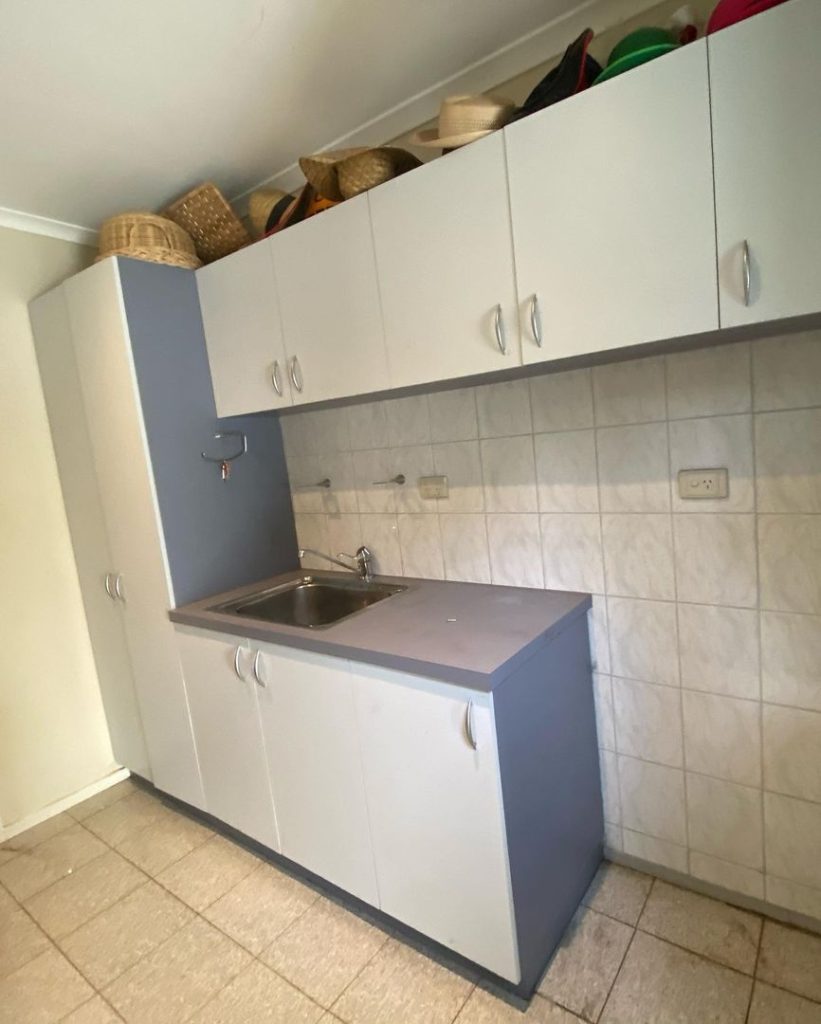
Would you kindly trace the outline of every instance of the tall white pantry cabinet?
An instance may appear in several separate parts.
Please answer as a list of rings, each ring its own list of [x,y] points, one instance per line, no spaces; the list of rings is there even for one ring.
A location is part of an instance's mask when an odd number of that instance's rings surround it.
[[[30,315],[89,631],[115,756],[120,763],[173,796],[200,809],[206,809],[187,697],[169,607],[294,566],[295,544],[278,423],[273,418],[232,420],[249,437],[249,457],[237,464],[229,485],[221,481],[218,467],[203,460],[199,451],[210,446],[219,453],[218,431],[194,279],[188,271],[107,258],[32,302]],[[268,513],[267,525],[255,532],[253,522]],[[278,474],[283,495],[272,487]],[[275,539],[269,525],[280,521]],[[214,549],[210,558],[202,559],[203,549]]]

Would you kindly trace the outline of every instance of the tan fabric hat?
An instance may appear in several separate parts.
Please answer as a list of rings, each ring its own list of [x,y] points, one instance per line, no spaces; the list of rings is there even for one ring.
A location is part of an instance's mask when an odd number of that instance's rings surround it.
[[[442,148],[456,148],[483,137],[503,126],[516,109],[514,102],[501,97],[481,95],[461,95],[446,98],[441,102],[437,128],[423,130],[414,134],[408,141],[414,145]]]
[[[404,150],[392,147],[381,147],[375,148],[360,147],[356,148],[323,152],[299,159],[299,164],[308,182],[326,199],[340,201],[361,193],[420,165],[420,160]]]

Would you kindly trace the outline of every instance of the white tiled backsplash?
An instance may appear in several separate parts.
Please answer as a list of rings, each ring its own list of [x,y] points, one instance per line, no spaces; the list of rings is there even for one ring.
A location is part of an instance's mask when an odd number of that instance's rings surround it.
[[[590,621],[608,845],[821,920],[821,338],[821,331],[500,383],[288,415],[282,421],[299,544],[335,554],[367,543],[381,573],[589,591],[595,595]],[[728,467],[731,491],[727,500],[681,500],[675,487],[678,469]],[[415,485],[419,475],[446,474],[451,489],[446,499],[422,500]],[[400,473],[408,479],[403,487],[372,484]],[[307,487],[326,477],[333,482],[329,490]]]

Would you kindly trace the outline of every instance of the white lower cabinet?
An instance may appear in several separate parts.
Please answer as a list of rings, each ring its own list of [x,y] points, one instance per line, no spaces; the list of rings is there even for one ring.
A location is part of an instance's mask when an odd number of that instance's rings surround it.
[[[491,696],[381,668],[357,664],[352,666],[362,758],[381,910],[508,980],[520,981],[493,709]]]
[[[270,645],[257,645],[260,652],[259,673],[265,685],[259,692],[260,711],[283,855],[372,905],[378,905],[350,673],[346,660]]]
[[[492,697],[444,683],[305,651],[178,626],[178,643],[190,704],[208,812],[317,875],[514,984],[521,981]]]
[[[279,847],[259,716],[257,693],[259,687],[253,667],[254,653],[246,642],[177,630],[177,640],[199,759],[207,812],[276,851]]]

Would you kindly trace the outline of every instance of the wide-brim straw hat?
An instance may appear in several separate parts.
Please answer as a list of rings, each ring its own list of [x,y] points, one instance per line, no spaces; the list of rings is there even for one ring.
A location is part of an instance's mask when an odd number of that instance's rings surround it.
[[[505,98],[487,95],[460,95],[445,98],[441,103],[437,127],[416,132],[408,141],[413,145],[450,149],[460,147],[483,137],[504,126],[517,108],[513,102]]]
[[[402,149],[394,147],[356,148],[323,152],[300,158],[299,164],[307,180],[321,196],[334,201],[339,201],[350,198],[419,166],[421,162],[418,158]]]
[[[291,194],[275,188],[260,188],[251,194],[248,201],[248,219],[256,236],[261,237],[269,229],[269,222],[272,212],[282,202],[284,210],[296,198]]]
[[[107,219],[100,227],[98,239],[99,251],[95,262],[110,256],[121,256],[190,269],[201,267],[201,261],[197,256],[193,240],[185,230],[171,220],[148,212],[136,211],[123,213]]]

